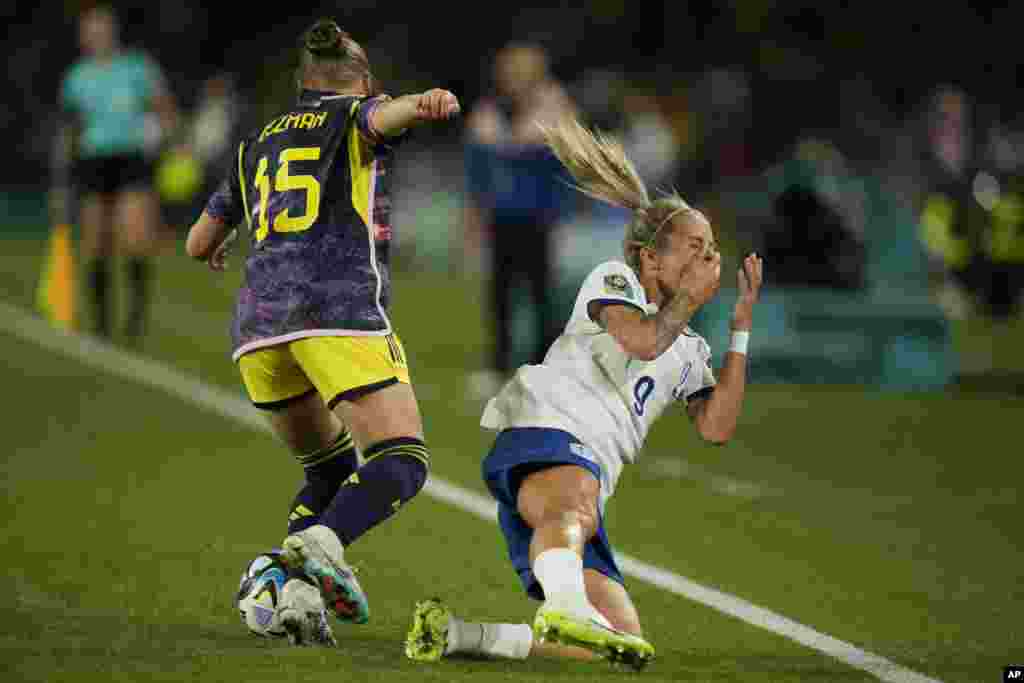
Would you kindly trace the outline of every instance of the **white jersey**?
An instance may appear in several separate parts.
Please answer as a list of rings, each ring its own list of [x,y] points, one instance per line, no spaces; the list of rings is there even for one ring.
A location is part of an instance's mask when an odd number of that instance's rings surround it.
[[[554,342],[541,365],[524,365],[487,405],[480,424],[494,430],[522,427],[554,428],[569,432],[587,447],[576,454],[595,462],[602,471],[602,506],[613,493],[624,463],[635,462],[651,426],[672,402],[685,402],[709,392],[716,382],[710,364],[711,351],[705,340],[688,328],[662,355],[649,363],[630,357],[611,334],[590,318],[588,307],[591,302],[628,304],[648,313],[656,313],[657,306],[649,302],[633,270],[622,262],[610,261],[597,266],[584,281],[563,334]]]

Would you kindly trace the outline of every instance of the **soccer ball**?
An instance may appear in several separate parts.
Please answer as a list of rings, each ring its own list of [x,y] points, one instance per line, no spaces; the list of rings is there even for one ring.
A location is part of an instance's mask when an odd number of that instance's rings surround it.
[[[286,637],[287,633],[280,621],[278,608],[285,584],[290,578],[289,570],[280,560],[281,551],[276,549],[259,555],[249,563],[241,577],[236,599],[236,604],[243,622],[250,632],[259,636],[277,638]]]
[[[303,572],[291,572],[281,560],[281,549],[274,549],[259,555],[248,564],[241,577],[235,603],[243,623],[252,634],[268,638],[289,638],[293,645],[322,645],[337,646],[328,621],[328,614],[316,583]]]

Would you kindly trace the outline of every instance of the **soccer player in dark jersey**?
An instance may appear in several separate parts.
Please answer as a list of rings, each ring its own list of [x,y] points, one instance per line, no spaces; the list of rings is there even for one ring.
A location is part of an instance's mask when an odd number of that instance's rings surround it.
[[[390,217],[389,165],[392,151],[409,129],[424,122],[448,120],[461,111],[455,95],[440,88],[393,99],[377,92],[365,51],[333,21],[323,18],[306,31],[302,39],[298,102],[239,142],[234,166],[188,234],[187,253],[220,271],[236,225],[245,222],[251,237],[245,283],[239,294],[232,329],[234,356],[253,404],[266,410],[273,427],[305,468],[306,483],[294,500],[283,545],[285,562],[316,580],[329,610],[342,620],[363,624],[369,616],[367,599],[344,557],[345,549],[368,530],[385,520],[419,492],[427,477],[429,455],[403,349],[388,317]]]

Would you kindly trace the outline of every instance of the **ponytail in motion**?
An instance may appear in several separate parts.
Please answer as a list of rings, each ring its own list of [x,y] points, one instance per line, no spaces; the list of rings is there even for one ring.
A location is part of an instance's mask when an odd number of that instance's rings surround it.
[[[618,141],[599,132],[590,132],[575,118],[567,118],[552,126],[540,124],[546,143],[575,179],[577,190],[595,199],[631,211],[632,217],[627,227],[624,242],[625,261],[639,274],[640,270],[640,250],[645,247],[660,251],[666,244],[669,231],[664,229],[675,216],[684,213],[700,214],[675,193],[652,200],[641,178]]]

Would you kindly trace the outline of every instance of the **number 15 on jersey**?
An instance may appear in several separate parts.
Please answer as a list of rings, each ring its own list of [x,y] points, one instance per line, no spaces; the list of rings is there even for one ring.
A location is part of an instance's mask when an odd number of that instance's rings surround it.
[[[273,185],[268,174],[270,163],[266,156],[259,158],[254,182],[257,191],[258,225],[255,234],[257,242],[263,241],[271,230],[278,232],[297,232],[305,230],[312,226],[318,217],[321,193],[320,183],[315,176],[304,174],[291,174],[289,164],[293,162],[320,160],[320,147],[301,147],[285,149],[278,155],[276,172],[273,177]],[[288,206],[282,211],[275,214],[271,223],[268,207],[275,195],[290,192],[305,192],[305,211],[298,215],[292,215]]]

